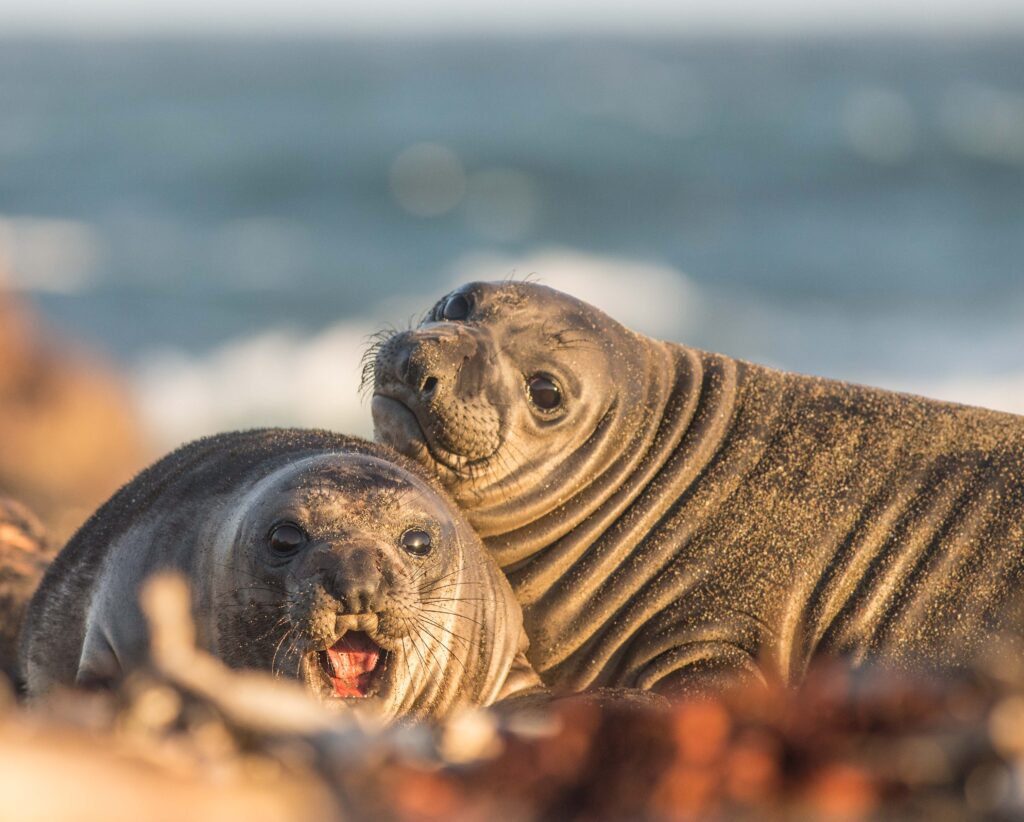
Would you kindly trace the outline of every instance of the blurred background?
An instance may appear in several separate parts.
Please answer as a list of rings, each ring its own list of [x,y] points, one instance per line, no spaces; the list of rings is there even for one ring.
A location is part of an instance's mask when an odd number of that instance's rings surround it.
[[[310,0],[244,3],[8,0],[0,8],[0,281],[0,489],[25,498],[46,516],[77,499],[70,524],[140,463],[184,440],[225,428],[266,424],[318,425],[368,435],[369,408],[358,396],[358,362],[367,335],[385,323],[405,324],[460,281],[527,275],[595,302],[640,331],[786,368],[1024,413],[1024,4],[1000,0],[772,2],[642,0],[619,4],[522,2],[506,9],[454,0],[329,5]]]

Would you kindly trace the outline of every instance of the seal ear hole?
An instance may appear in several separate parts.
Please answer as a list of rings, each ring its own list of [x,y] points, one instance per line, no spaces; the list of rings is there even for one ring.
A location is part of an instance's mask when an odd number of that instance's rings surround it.
[[[432,549],[432,539],[430,533],[422,529],[413,528],[405,531],[400,538],[400,543],[403,549],[408,553],[414,556],[421,557],[428,555]]]
[[[304,531],[297,525],[291,522],[283,522],[274,525],[269,534],[269,542],[271,550],[278,556],[291,556],[307,543],[308,538]]]
[[[535,374],[527,379],[527,391],[530,401],[535,407],[544,412],[551,412],[559,408],[563,401],[561,389],[556,381],[546,374]]]

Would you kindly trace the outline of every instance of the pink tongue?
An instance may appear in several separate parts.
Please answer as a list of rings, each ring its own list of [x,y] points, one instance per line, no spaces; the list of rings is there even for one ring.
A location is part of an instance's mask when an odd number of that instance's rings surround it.
[[[328,655],[334,674],[332,680],[335,692],[339,697],[360,697],[365,696],[371,674],[376,667],[379,659],[380,649],[365,633],[349,631],[336,644],[327,650]]]

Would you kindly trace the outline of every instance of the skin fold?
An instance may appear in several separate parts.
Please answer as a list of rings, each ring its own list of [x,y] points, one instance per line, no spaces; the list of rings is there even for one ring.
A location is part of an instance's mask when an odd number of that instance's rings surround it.
[[[34,697],[57,685],[108,686],[146,660],[147,639],[138,601],[139,585],[155,571],[176,570],[189,580],[200,645],[232,667],[265,670],[304,682],[312,693],[333,706],[370,711],[387,720],[445,716],[462,707],[482,705],[540,684],[525,659],[521,612],[506,581],[451,501],[421,469],[383,446],[328,432],[269,429],[223,434],[186,445],[154,464],[122,489],[87,522],[54,561],[30,605],[20,654],[29,694]]]
[[[827,654],[904,669],[938,670],[969,664],[995,636],[1020,634],[1019,605],[1024,554],[1024,417],[788,373],[640,335],[579,300],[531,282],[470,283],[442,299],[415,329],[380,336],[368,355],[376,438],[434,471],[507,575],[523,608],[531,662],[546,683],[578,689],[596,685],[634,686],[668,693],[689,692],[749,678],[796,683],[814,655]]]

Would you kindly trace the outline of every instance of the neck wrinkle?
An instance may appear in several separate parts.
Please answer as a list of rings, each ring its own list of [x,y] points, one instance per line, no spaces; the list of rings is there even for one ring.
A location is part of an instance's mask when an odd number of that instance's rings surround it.
[[[540,599],[524,608],[524,617],[536,649],[534,663],[540,673],[581,688],[609,667],[636,631],[649,621],[650,615],[681,599],[700,579],[690,565],[677,566],[679,574],[665,574],[704,520],[721,506],[764,449],[729,450],[729,440],[739,415],[743,367],[731,358],[679,349],[700,357],[704,367],[696,410],[687,414],[678,404],[667,412],[667,424],[683,416],[686,420],[678,443],[651,473],[630,477],[627,504],[617,510],[607,529],[595,536],[571,567],[549,580]],[[519,581],[510,574],[514,587]]]
[[[645,519],[636,505],[653,483],[663,483],[666,468],[677,456],[706,400],[704,383],[707,371],[699,353],[679,347],[666,350],[672,364],[672,379],[656,412],[652,411],[650,426],[653,432],[646,450],[631,468],[629,474],[618,479],[613,493],[602,501],[598,510],[588,515],[576,529],[517,569],[509,571],[508,575],[521,602],[527,607],[537,604],[562,588],[581,562],[597,561],[596,556],[587,560],[595,546],[606,544],[609,534],[618,532],[627,520],[641,526]],[[612,556],[602,547],[602,556]],[[547,612],[550,606],[544,605],[540,610]]]
[[[620,417],[611,437],[616,456],[604,472],[597,474],[547,515],[525,526],[500,536],[501,544],[486,541],[515,587],[517,597],[523,605],[533,602],[590,547],[642,490],[676,448],[699,404],[703,370],[699,357],[659,341],[645,340],[643,397],[633,406],[633,412]],[[574,468],[573,474],[583,475]]]
[[[548,476],[527,486],[516,485],[497,507],[489,508],[485,504],[475,508],[472,501],[462,503],[470,522],[503,570],[525,560],[563,536],[599,507],[644,455],[656,427],[648,422],[657,419],[674,379],[674,368],[664,344],[635,334],[637,360],[633,381],[622,386],[623,393],[633,389],[640,399],[628,404],[617,398],[613,400],[590,436],[555,470],[563,474],[571,463],[573,471],[566,481]],[[584,479],[584,484],[574,489],[568,483],[578,477]],[[639,445],[624,452],[623,443],[633,440]]]

